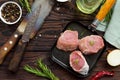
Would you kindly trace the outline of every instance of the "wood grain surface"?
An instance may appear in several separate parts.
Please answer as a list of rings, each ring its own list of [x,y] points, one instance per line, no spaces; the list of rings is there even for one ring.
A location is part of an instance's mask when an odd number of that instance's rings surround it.
[[[19,71],[15,74],[12,73],[8,71],[8,65],[11,58],[15,50],[16,46],[10,51],[2,65],[0,65],[0,80],[49,80],[47,79],[42,77],[38,77],[23,70],[23,66],[27,64],[32,65],[30,66],[35,66],[35,63],[37,58],[41,58],[46,65],[51,69],[54,74],[60,78],[60,80],[88,80],[92,77],[91,76],[95,74],[99,71],[107,70],[108,71],[113,71],[115,72],[113,77],[104,77],[101,79],[99,80],[120,80],[120,66],[118,67],[112,67],[108,65],[106,61],[107,51],[109,49],[113,49],[115,48],[110,45],[106,45],[107,47],[107,49],[103,54],[97,63],[92,72],[87,78],[79,78],[73,75],[63,68],[51,60],[50,56],[51,54],[51,49],[57,39],[57,38],[62,31],[68,22],[75,21],[81,22],[83,25],[87,26],[93,21],[94,17],[96,14],[96,12],[90,15],[86,15],[78,11],[75,5],[75,0],[72,0],[72,2],[71,4],[65,3],[56,3],[52,10],[50,14],[46,19],[42,27],[37,34],[34,39],[31,40],[28,45],[25,51],[25,54],[22,62],[20,66]],[[18,23],[14,25],[8,25],[4,24],[0,19],[0,47],[9,39],[12,34],[16,29],[17,28],[21,21]],[[26,11],[24,9],[22,18],[26,15]],[[9,1],[7,0],[0,0],[0,3],[2,3],[2,1]],[[14,1],[19,1],[17,0],[16,0]]]

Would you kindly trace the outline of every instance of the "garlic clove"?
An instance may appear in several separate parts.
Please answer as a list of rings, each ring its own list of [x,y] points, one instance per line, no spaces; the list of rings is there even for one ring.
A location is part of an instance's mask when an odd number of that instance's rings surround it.
[[[116,49],[117,50],[114,50],[107,55],[107,61],[110,66],[119,66],[120,64],[120,50]]]
[[[59,2],[66,2],[70,0],[68,0],[56,0]]]

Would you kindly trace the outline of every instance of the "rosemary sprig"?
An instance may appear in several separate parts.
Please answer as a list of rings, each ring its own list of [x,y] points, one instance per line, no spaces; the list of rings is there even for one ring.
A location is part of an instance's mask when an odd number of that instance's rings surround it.
[[[113,7],[106,16],[104,20],[104,22],[109,22],[111,19],[113,11]]]
[[[82,37],[86,32],[86,30],[85,30],[81,32],[80,37]]]
[[[29,72],[38,76],[47,77],[46,75],[41,72],[41,71],[36,68],[33,68],[28,65],[27,65],[23,67],[25,68],[24,69],[28,72]]]
[[[38,59],[37,62],[38,68],[33,68],[28,65],[26,65],[24,66],[24,70],[25,70],[30,73],[35,74],[35,75],[48,78],[52,80],[59,80],[59,78],[55,76],[47,66],[43,63],[42,63],[41,59]],[[38,69],[39,67],[40,69],[41,70]]]
[[[112,7],[106,16],[104,20],[104,22],[110,23],[109,22],[112,16],[113,10],[113,9]],[[103,0],[102,5],[104,4],[106,0]]]
[[[22,6],[22,7],[26,8],[28,12],[31,12],[31,8],[29,3],[28,0],[19,0],[19,1]]]

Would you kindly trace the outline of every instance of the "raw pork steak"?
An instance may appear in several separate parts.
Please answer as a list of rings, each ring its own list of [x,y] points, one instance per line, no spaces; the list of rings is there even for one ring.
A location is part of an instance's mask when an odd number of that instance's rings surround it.
[[[65,31],[63,32],[65,33],[62,33],[57,42],[57,46],[55,46],[59,49],[66,51],[71,51],[75,50],[78,46],[78,32],[77,31],[67,30]]]
[[[86,60],[80,51],[73,51],[70,55],[70,65],[74,71],[75,71],[83,75],[89,74],[88,73],[89,69],[89,65],[87,64]]]
[[[101,49],[104,47],[104,42],[101,36],[95,35],[89,35],[91,36],[87,36],[79,40],[79,49],[85,54],[89,54],[96,53]]]

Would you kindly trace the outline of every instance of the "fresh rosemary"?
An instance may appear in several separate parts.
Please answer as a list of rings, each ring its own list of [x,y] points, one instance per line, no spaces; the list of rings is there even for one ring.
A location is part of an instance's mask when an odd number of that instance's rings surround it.
[[[109,22],[111,19],[113,11],[113,7],[106,16],[104,20],[104,22]]]
[[[106,16],[104,20],[104,22],[110,23],[109,22],[111,19],[113,11],[113,9],[112,7]],[[102,5],[104,4],[106,0],[103,0]]]
[[[52,80],[59,80],[59,78],[57,77],[51,72],[51,70],[42,62],[41,59],[39,59],[37,61],[38,68],[33,68],[28,65],[26,65],[24,66],[24,70],[26,70],[27,72],[37,75],[37,76],[45,77]],[[39,68],[39,69],[38,69]]]
[[[28,0],[19,0],[19,1],[22,6],[22,7],[26,8],[28,12],[31,12],[31,8],[29,3]]]

